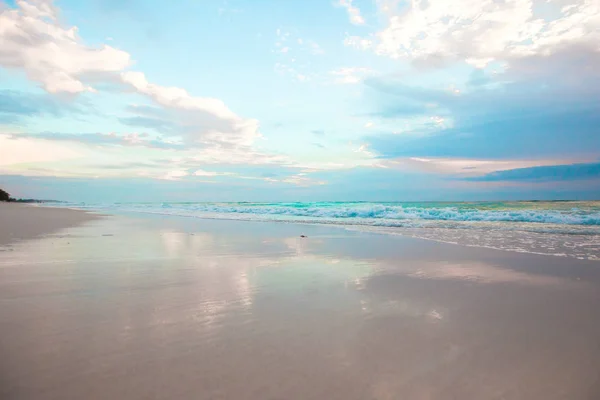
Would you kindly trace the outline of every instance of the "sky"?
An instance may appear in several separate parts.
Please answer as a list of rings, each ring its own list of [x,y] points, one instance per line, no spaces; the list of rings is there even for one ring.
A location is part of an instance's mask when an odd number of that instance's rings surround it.
[[[592,0],[173,0],[169,2],[150,0],[0,0],[0,186],[19,197],[80,201],[264,201],[596,199],[600,197],[600,1]]]

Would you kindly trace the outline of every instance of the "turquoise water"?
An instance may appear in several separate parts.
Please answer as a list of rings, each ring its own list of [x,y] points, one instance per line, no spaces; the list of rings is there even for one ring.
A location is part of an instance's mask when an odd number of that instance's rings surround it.
[[[287,222],[338,225],[353,229],[360,229],[389,234],[398,234],[472,246],[488,247],[515,251],[539,253],[590,259],[600,259],[600,201],[525,201],[521,202],[312,202],[266,203],[235,202],[227,203],[185,202],[89,204],[81,203],[64,203],[63,206],[110,211],[118,211],[172,215],[184,217]]]
[[[241,219],[251,218],[256,219],[300,220],[304,219],[345,222],[362,222],[368,225],[375,223],[385,226],[403,226],[407,224],[414,226],[425,221],[466,221],[545,223],[572,225],[600,226],[600,202],[460,202],[454,203],[434,202],[343,202],[283,203],[206,203],[184,202],[158,203],[69,204],[73,206],[141,211],[193,215],[201,216],[217,214],[234,218],[236,214]]]

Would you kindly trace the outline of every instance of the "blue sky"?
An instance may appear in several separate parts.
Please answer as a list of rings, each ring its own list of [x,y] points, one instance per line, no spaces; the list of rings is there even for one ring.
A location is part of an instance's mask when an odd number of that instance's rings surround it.
[[[176,0],[168,3],[149,0],[56,0],[0,1],[0,185],[18,196],[92,201],[189,200],[217,201],[338,200],[444,200],[597,198],[600,193],[600,6],[596,0],[458,0],[454,1],[344,0],[202,0]]]

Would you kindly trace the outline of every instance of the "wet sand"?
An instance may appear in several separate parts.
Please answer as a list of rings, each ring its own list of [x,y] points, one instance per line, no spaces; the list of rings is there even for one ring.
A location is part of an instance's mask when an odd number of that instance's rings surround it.
[[[99,217],[86,211],[55,208],[47,208],[26,204],[0,202],[0,246],[15,241],[32,238],[58,230],[79,224]]]
[[[87,221],[83,225],[0,246],[0,398],[5,399],[398,399],[600,399],[600,262],[463,247],[407,238],[347,231],[335,228],[287,224],[200,220],[191,218],[123,215]]]

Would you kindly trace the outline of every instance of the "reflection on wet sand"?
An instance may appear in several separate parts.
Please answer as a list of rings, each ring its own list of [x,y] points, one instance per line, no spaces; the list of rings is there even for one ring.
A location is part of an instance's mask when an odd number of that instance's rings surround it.
[[[253,399],[289,398],[320,399],[563,399],[599,399],[598,374],[600,367],[600,322],[597,317],[599,275],[594,263],[572,260],[547,261],[549,257],[497,253],[415,240],[349,232],[329,228],[246,222],[111,217],[34,241],[22,242],[0,254],[0,322],[3,332],[0,350],[0,394],[2,398],[180,398]]]
[[[530,274],[518,271],[498,267],[479,262],[463,263],[441,262],[424,262],[420,268],[408,274],[408,276],[425,279],[438,279],[461,280],[470,281],[480,283],[512,283],[522,285],[565,285],[569,283],[563,279],[556,277]]]

